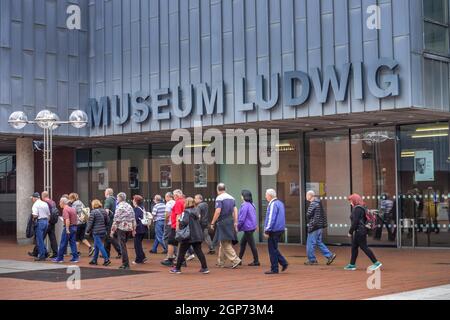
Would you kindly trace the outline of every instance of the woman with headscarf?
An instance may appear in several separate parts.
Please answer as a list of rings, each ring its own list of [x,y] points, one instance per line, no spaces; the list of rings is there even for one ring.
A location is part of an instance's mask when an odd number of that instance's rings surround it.
[[[367,244],[367,240],[368,230],[366,226],[367,222],[366,214],[367,208],[365,204],[360,195],[356,194],[353,194],[347,198],[352,207],[351,220],[351,227],[349,231],[348,235],[352,240],[351,262],[343,269],[352,271],[356,270],[356,262],[358,254],[360,248],[369,258],[373,264],[369,268],[369,270],[374,271],[378,269],[382,266],[382,263],[378,261],[374,254]]]

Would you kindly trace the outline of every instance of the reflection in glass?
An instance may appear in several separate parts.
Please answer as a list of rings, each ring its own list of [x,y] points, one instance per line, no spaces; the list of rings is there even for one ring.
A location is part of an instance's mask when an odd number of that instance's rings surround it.
[[[411,125],[400,127],[400,189],[401,193],[400,200],[401,206],[402,246],[448,247],[450,243],[449,182],[450,177],[449,144],[449,128],[448,123],[439,123],[435,124]]]
[[[322,204],[327,214],[329,227],[324,234],[324,238],[326,242],[339,244],[348,242],[347,234],[349,226],[350,208],[346,199],[350,193],[350,165],[349,136],[348,131],[331,131],[329,132],[308,133],[306,136],[305,155],[306,163],[306,189],[315,191],[315,193],[321,197]]]

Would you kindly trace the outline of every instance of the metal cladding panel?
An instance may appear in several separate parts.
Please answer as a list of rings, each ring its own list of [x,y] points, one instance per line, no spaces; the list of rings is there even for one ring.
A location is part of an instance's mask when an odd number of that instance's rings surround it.
[[[423,39],[422,0],[160,0],[20,0],[0,0],[0,111],[3,116],[15,110],[25,110],[32,119],[39,110],[47,108],[57,111],[62,118],[77,108],[88,110],[88,99],[119,96],[121,104],[119,110],[123,112],[123,96],[140,92],[148,94],[149,118],[140,124],[131,119],[122,125],[115,124],[111,115],[111,124],[103,128],[91,128],[87,130],[61,129],[54,133],[61,135],[89,135],[97,136],[193,127],[195,120],[202,120],[204,125],[219,125],[380,110],[389,110],[414,106],[449,112],[449,62],[423,58]],[[381,58],[395,59],[399,64],[395,71],[400,77],[400,91],[397,97],[377,98],[367,80],[371,67]],[[172,110],[175,92],[181,87],[180,110],[189,104],[187,92],[192,84],[194,90],[191,114],[179,120],[172,113],[170,119],[155,120],[155,91],[168,89],[168,106],[161,109]],[[285,90],[284,74],[291,71],[307,73],[310,84],[309,96],[302,104],[290,103],[287,95],[296,94],[304,88],[295,81],[291,93]],[[328,94],[320,87],[335,73],[340,85],[348,63],[352,64],[345,97],[337,100],[335,84],[332,79]],[[66,8],[77,3],[81,9],[81,30],[68,30],[66,26]],[[381,30],[371,30],[367,25],[369,7],[379,5],[381,16]],[[198,99],[199,88],[223,101],[223,113],[211,112],[208,98]],[[263,109],[257,101],[270,101],[273,76],[278,73],[278,98],[273,106]],[[359,95],[361,91],[355,84],[354,68],[362,63],[363,100]],[[0,133],[17,133],[3,121],[0,125]],[[21,133],[41,133],[39,128],[27,128]],[[380,72],[380,84],[390,74],[385,70]],[[204,115],[198,115],[200,107],[204,109]]]
[[[61,119],[67,119],[71,111],[78,109],[85,110],[89,95],[89,91],[85,89],[88,84],[87,68],[88,44],[87,30],[89,15],[88,0],[69,1],[39,0],[0,0],[0,112],[1,116],[0,133],[21,134],[42,134],[41,128],[28,124],[23,130],[16,130],[9,126],[6,120],[13,111],[25,111],[29,119],[33,119],[39,111],[47,108],[57,113]],[[78,4],[82,10],[82,30],[69,30],[66,25],[67,14],[65,9],[72,4]],[[55,135],[72,136],[85,136],[89,132],[85,130],[79,130],[63,126],[55,131]]]

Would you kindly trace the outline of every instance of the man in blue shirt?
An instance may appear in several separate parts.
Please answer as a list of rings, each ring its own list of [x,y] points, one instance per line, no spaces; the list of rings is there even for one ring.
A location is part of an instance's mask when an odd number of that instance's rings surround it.
[[[281,253],[278,248],[278,243],[280,240],[281,236],[285,230],[285,208],[283,202],[277,199],[277,195],[275,189],[268,189],[266,192],[265,197],[268,203],[264,229],[264,234],[267,239],[268,237],[268,247],[271,264],[271,270],[264,273],[267,274],[279,274],[279,269],[278,264],[282,265],[282,271],[286,271],[288,267],[288,263]]]

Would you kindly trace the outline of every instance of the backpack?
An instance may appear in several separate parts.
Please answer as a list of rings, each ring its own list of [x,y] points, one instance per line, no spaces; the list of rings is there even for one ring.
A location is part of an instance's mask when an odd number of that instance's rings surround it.
[[[140,207],[137,207],[142,211],[143,215],[143,219],[142,217],[140,220],[143,226],[148,227],[150,227],[152,225],[153,219],[154,218],[152,214],[153,213],[148,212],[144,210]]]
[[[91,208],[85,207],[81,209],[80,219],[83,223],[87,223],[88,219],[89,220],[90,213],[90,209]]]
[[[375,230],[377,227],[377,214],[371,210],[370,210],[367,208],[362,206],[358,206],[362,208],[363,208],[365,212],[365,217],[364,215],[365,220],[365,224],[363,221],[364,226],[370,231]]]
[[[56,206],[51,206],[50,209],[50,215],[49,224],[53,224],[51,225],[57,224],[60,213]]]

